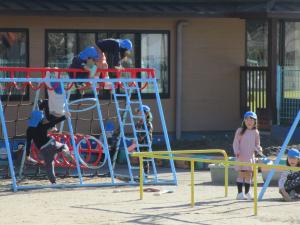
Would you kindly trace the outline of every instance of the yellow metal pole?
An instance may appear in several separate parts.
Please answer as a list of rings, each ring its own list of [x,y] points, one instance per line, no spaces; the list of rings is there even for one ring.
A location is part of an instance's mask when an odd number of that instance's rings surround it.
[[[143,198],[143,156],[140,155],[139,157],[140,171],[139,170],[140,176],[140,180],[139,178],[140,182],[140,200],[144,199]]]
[[[195,161],[193,159],[191,162],[191,207],[194,207],[195,206],[194,191],[194,165]]]
[[[225,185],[225,197],[229,196],[228,195],[228,184],[229,176],[228,178],[229,170],[228,158],[226,155],[225,160],[225,175],[224,179]]]
[[[254,165],[254,171],[253,175],[254,179],[254,214],[256,217],[257,213],[257,198],[258,200],[257,191],[257,165]]]

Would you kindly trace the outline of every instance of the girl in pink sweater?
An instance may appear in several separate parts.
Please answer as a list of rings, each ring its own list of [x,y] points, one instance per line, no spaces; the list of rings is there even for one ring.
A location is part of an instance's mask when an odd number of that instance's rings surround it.
[[[241,128],[238,128],[236,132],[233,144],[234,153],[237,161],[242,162],[251,163],[255,163],[255,152],[262,152],[262,149],[260,145],[260,139],[259,132],[257,129],[257,115],[253,112],[246,112],[244,115],[244,119]],[[238,189],[237,200],[244,200],[246,199],[251,200],[253,195],[249,192],[253,174],[253,168],[245,166],[237,166],[236,168],[238,172],[237,185]],[[243,184],[245,187],[245,195],[243,192]]]

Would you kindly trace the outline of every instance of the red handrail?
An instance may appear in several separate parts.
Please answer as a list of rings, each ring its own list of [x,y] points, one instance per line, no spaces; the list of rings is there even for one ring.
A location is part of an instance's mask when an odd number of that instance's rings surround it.
[[[40,68],[18,67],[0,67],[0,72],[4,72],[9,73],[9,78],[15,78],[15,73],[26,73],[25,78],[46,78],[46,73],[51,72],[58,73],[58,78],[60,78],[62,73],[74,73],[74,78],[75,80],[78,73],[86,73],[90,71],[79,69],[73,69],[67,68],[69,69],[53,68]],[[112,73],[116,74],[116,78],[121,78],[121,73],[129,73],[131,78],[135,79],[137,77],[137,73],[146,73],[148,78],[155,78],[155,73],[154,69],[146,68],[126,68],[122,69],[98,69],[96,73],[107,74]],[[33,82],[23,82],[21,86],[18,86],[17,82],[10,82],[0,88],[3,90],[7,90],[11,88],[14,88],[18,90],[24,90],[28,86],[33,90],[40,90],[43,86],[47,89],[51,91],[57,87],[49,87],[45,82],[41,82],[40,84],[36,86],[31,83]],[[92,85],[88,82],[85,82],[85,85],[76,88],[79,90],[84,90],[90,87]],[[124,88],[122,81],[114,84],[112,88],[117,88],[119,87]],[[73,87],[74,83],[69,83],[64,89],[69,90]],[[146,81],[140,89],[142,90],[147,87],[148,83]],[[128,86],[136,85],[132,81]],[[101,81],[98,89],[100,88],[102,84],[101,85]],[[90,76],[88,74],[88,79]]]

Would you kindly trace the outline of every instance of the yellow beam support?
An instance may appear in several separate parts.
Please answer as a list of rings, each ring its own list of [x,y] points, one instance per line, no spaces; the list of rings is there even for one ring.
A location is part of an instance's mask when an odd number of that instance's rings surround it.
[[[140,180],[139,178],[140,184],[140,200],[144,199],[143,198],[143,181],[144,183],[143,178],[143,156],[139,156],[139,165],[140,163],[139,167],[140,165],[139,169],[141,170],[139,170],[140,176]]]
[[[254,167],[254,171],[253,175],[254,179],[254,197],[253,195],[254,199],[254,214],[256,217],[257,213],[257,203],[258,199],[257,192],[257,168],[258,170],[257,165],[252,166]]]
[[[194,184],[195,162],[199,162],[220,164],[224,164],[225,170],[224,180],[225,192],[225,196],[228,197],[228,171],[229,165],[249,166],[254,168],[253,178],[254,176],[254,215],[258,215],[257,196],[257,172],[258,168],[262,168],[275,169],[284,171],[288,170],[295,171],[300,171],[300,167],[293,167],[277,165],[277,166],[273,165],[259,164],[248,163],[232,161],[228,161],[228,157],[225,151],[217,149],[212,150],[199,150],[165,151],[145,152],[133,153],[132,156],[135,157],[139,157],[140,169],[140,199],[143,199],[143,159],[146,158],[169,159],[181,161],[187,161],[191,162],[191,205],[193,208],[195,204],[194,195]],[[169,155],[184,154],[204,154],[209,152],[210,154],[219,153],[223,154],[225,160],[214,160],[189,157],[175,157]]]
[[[228,195],[228,191],[229,175],[229,168],[228,159],[226,159],[225,164],[225,169],[224,167],[225,171],[224,179],[225,191],[225,197],[229,196]]]
[[[194,170],[195,162],[193,160],[189,163],[191,163],[191,207],[194,207],[195,205],[195,200],[194,185],[195,187],[194,183],[195,185],[194,178]]]

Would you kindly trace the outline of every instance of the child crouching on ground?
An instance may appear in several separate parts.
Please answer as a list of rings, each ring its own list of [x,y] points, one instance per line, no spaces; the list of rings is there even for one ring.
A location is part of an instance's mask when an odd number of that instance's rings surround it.
[[[298,199],[298,194],[300,194],[300,171],[284,171],[281,175],[281,176],[278,183],[279,187],[279,192],[283,197],[285,201],[289,201]],[[295,167],[299,167],[300,165],[300,155],[299,150],[295,149],[289,149],[288,154],[287,163],[286,161],[287,166]]]

